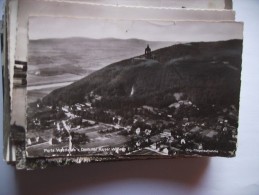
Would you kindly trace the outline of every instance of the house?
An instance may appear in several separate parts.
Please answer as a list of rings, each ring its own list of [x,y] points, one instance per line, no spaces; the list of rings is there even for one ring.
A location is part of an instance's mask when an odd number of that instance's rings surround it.
[[[180,107],[181,105],[177,102],[175,103],[174,103],[168,106],[170,108],[175,108],[176,109]]]
[[[223,129],[223,132],[227,132],[228,130],[227,126],[226,128],[225,126]]]
[[[218,117],[218,122],[221,124],[225,123],[224,122],[224,118],[221,116]]]
[[[43,138],[38,136],[38,137],[31,138],[27,139],[27,145],[30,145],[28,146],[33,145],[34,145],[42,143],[46,142],[45,141]]]
[[[59,138],[52,138],[49,140],[49,144],[52,145],[58,144],[61,143],[61,137]]]
[[[185,145],[186,143],[185,139],[181,139],[180,143],[181,145]]]
[[[174,137],[170,137],[169,139],[168,137],[168,143],[173,143],[175,141]]]
[[[187,123],[189,120],[188,118],[183,118],[183,122]]]
[[[159,135],[155,135],[150,138],[150,139],[152,143],[155,143],[161,140],[161,136]]]
[[[137,143],[136,141],[136,146],[139,147],[140,147],[141,143],[139,140]]]
[[[151,135],[152,130],[146,129],[145,130],[145,134],[147,135]]]
[[[141,131],[140,128],[137,128],[136,130],[136,134],[139,135]]]
[[[166,137],[167,138],[172,136],[171,130],[166,129],[164,130],[163,131],[160,135],[161,135],[161,139],[162,138]]]
[[[211,139],[215,138],[215,136],[219,135],[217,134],[219,133],[213,130],[207,130],[201,133],[201,135],[205,138]]]
[[[190,133],[197,133],[202,130],[201,129],[201,128],[197,126],[193,127],[190,131]]]
[[[150,148],[154,150],[158,149],[157,148],[157,144],[156,143],[152,143],[154,144],[150,145]]]
[[[168,155],[169,153],[169,149],[167,148],[165,148],[161,151],[165,154]]]
[[[173,155],[175,155],[181,150],[179,148],[173,147],[171,145],[170,149]]]

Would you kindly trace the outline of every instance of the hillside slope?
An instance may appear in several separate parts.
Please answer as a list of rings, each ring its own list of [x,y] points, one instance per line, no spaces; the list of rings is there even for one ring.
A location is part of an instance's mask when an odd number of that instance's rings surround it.
[[[238,105],[239,97],[241,68],[242,40],[231,40],[229,41],[192,43],[175,45],[157,50],[152,52],[154,59],[143,59],[140,57],[135,57],[111,64],[100,70],[68,86],[56,90],[43,98],[43,103],[50,105],[59,104],[71,104],[84,102],[87,95],[92,92],[110,100],[114,99],[126,101],[136,101],[136,104],[146,104],[160,106],[167,106],[167,99],[172,98],[174,93],[184,93],[188,99],[198,104],[234,104]]]

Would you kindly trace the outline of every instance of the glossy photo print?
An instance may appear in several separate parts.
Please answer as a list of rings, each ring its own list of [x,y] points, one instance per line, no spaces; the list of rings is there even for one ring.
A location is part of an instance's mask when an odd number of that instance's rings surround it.
[[[190,155],[199,156],[235,156],[237,136],[240,86],[243,24],[238,22],[170,21],[119,20],[86,18],[81,19],[58,17],[31,17],[29,21],[29,44],[27,82],[27,117],[26,150],[28,157],[88,156],[165,156],[169,157]]]

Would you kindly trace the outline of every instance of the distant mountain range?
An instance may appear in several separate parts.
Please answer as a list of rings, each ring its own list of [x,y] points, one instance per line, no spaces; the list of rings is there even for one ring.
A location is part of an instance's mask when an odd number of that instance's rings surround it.
[[[29,40],[28,68],[28,85],[34,85],[51,84],[55,82],[64,82],[79,79],[90,74],[95,71],[115,62],[134,56],[143,54],[146,46],[150,44],[152,50],[154,50],[175,44],[171,42],[153,42],[137,39],[126,39],[126,40],[110,38],[102,39],[95,39],[75,37],[70,38],[54,39],[49,39]]]
[[[181,92],[185,94],[186,98],[198,104],[214,104],[229,105],[234,104],[238,106],[239,99],[241,68],[242,40],[230,40],[228,41],[191,43],[175,45],[156,50],[152,52],[153,59],[146,59],[142,56],[133,56],[124,60],[113,63],[68,86],[56,90],[43,98],[43,103],[48,104],[72,104],[85,101],[85,98],[91,91],[105,98],[112,99],[119,99],[123,98],[126,102],[136,98],[144,104],[156,104],[160,102],[166,101],[166,97],[171,97],[173,93]]]
[[[152,49],[154,50],[175,44],[171,42],[156,42],[148,41],[137,39],[126,39],[126,40],[110,38],[100,39],[92,39],[88,38],[72,37],[73,38],[48,39],[30,40],[29,45],[29,64],[36,67],[42,71],[48,72],[44,69],[48,65],[53,69],[61,68],[62,71],[66,71],[61,66],[66,66],[75,67],[79,74],[83,72],[81,69],[86,69],[97,70],[117,61],[123,60],[123,59],[142,54],[147,44],[150,44]],[[66,67],[67,73],[75,73],[73,69]],[[79,70],[78,67],[82,67]],[[32,67],[31,70],[35,70]]]

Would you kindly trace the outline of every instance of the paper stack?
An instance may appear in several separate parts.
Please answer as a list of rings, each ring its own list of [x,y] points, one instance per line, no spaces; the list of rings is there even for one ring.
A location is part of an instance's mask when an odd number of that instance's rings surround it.
[[[28,170],[82,163],[127,160],[173,158],[211,156],[234,157],[236,152],[241,76],[243,29],[243,22],[236,22],[231,0],[73,0],[8,0],[5,4],[5,15],[3,16],[2,51],[4,83],[4,158],[6,162],[15,165],[17,169],[24,169]]]

